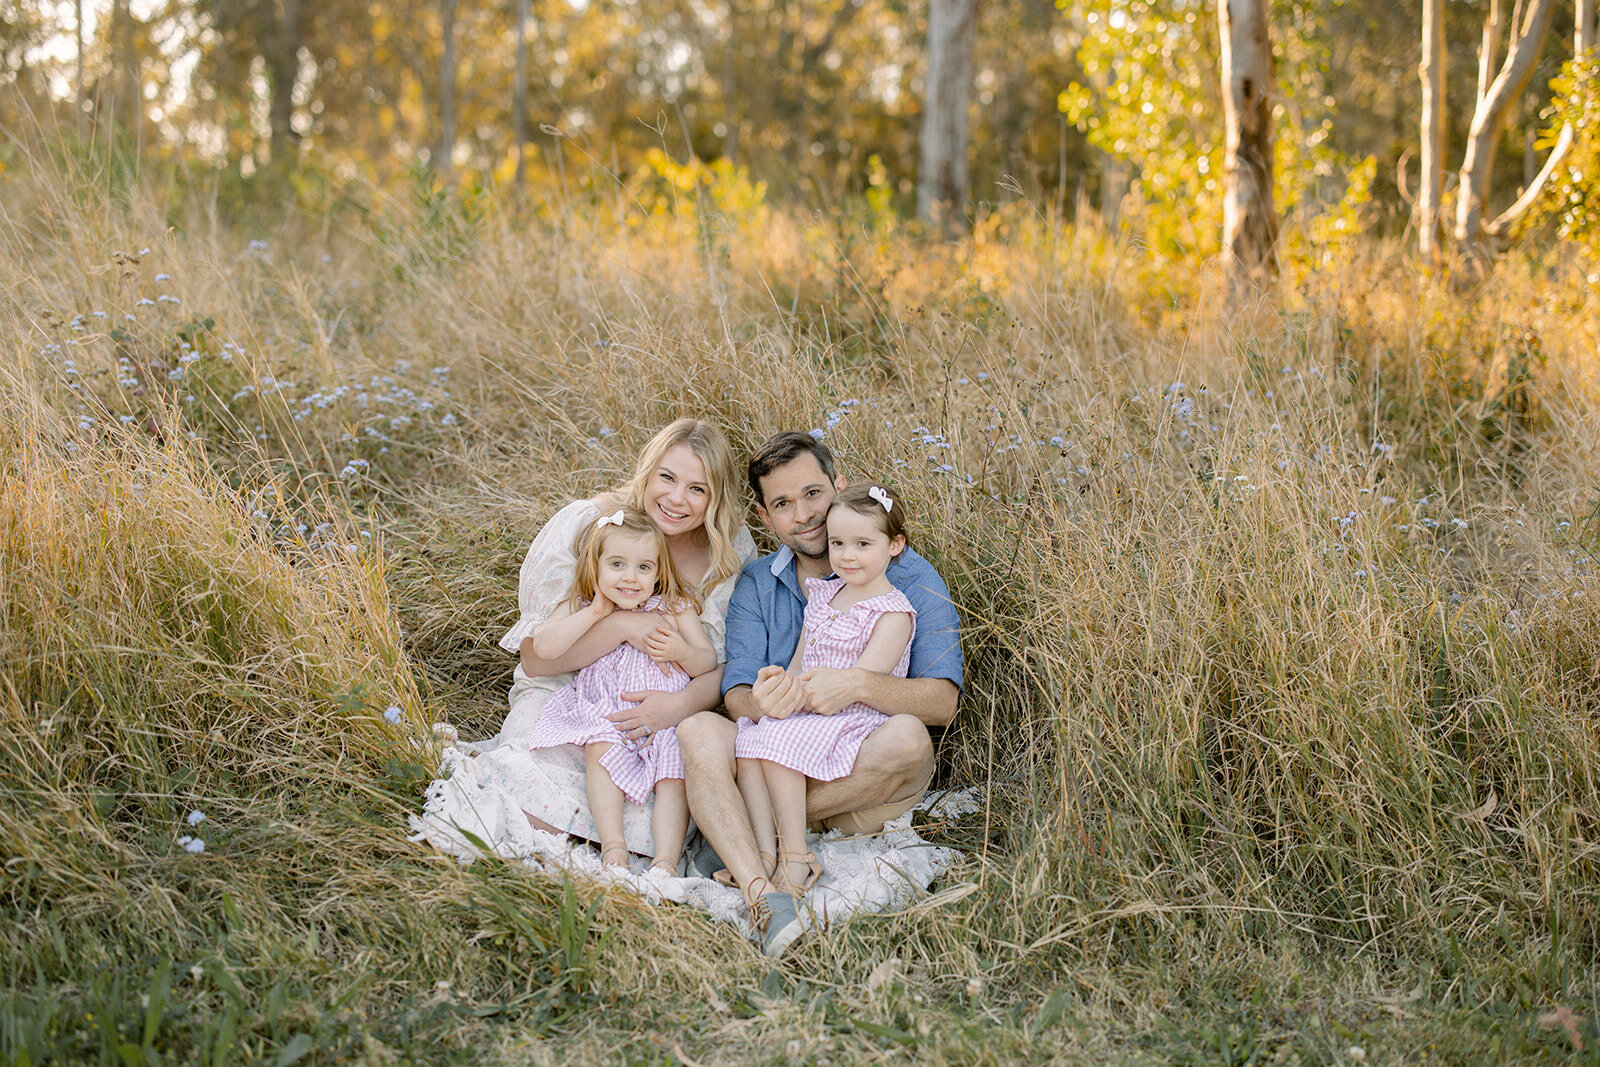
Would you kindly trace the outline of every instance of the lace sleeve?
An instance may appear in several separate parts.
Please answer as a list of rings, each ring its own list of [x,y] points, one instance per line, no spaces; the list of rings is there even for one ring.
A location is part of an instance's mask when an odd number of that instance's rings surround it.
[[[726,660],[726,623],[729,604],[739,576],[738,571],[722,581],[706,594],[704,606],[699,618],[720,664]],[[741,568],[757,555],[755,543],[747,528],[741,526],[734,539],[734,547],[738,553]]]
[[[519,619],[499,642],[506,651],[518,653],[522,644],[570,593],[575,571],[575,559],[571,548],[579,530],[599,514],[598,506],[591,500],[580,500],[567,505],[548,521],[530,546],[520,571],[518,589]]]

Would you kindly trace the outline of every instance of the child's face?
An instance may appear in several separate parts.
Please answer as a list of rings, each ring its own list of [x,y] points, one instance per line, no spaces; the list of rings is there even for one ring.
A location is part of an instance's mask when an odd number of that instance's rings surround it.
[[[656,539],[653,535],[616,530],[605,534],[600,550],[597,583],[598,591],[624,611],[639,607],[654,593],[659,575],[659,564]]]
[[[835,574],[849,585],[856,586],[867,584],[882,576],[892,559],[904,549],[904,537],[889,538],[875,519],[845,507],[837,507],[828,513],[827,522],[829,560]]]

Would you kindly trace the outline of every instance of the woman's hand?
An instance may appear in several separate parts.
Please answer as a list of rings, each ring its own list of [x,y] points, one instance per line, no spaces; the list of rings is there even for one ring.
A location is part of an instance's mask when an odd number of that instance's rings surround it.
[[[606,718],[631,741],[641,744],[648,743],[649,739],[662,730],[674,727],[687,716],[684,709],[679,706],[679,694],[652,690],[619,694],[623,700],[639,700],[637,705],[608,714]]]

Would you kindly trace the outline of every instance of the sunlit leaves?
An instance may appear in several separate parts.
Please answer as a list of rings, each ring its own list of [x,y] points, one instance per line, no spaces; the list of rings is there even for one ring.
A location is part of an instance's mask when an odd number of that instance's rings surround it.
[[[1568,63],[1551,85],[1556,99],[1547,114],[1551,123],[1541,147],[1550,148],[1564,125],[1570,125],[1574,132],[1573,145],[1553,176],[1552,189],[1546,197],[1543,217],[1555,216],[1560,234],[1576,242],[1585,258],[1600,265],[1600,52],[1593,51]]]

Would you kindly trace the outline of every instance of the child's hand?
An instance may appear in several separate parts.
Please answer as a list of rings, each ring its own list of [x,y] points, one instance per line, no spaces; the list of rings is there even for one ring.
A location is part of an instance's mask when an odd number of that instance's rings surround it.
[[[752,688],[752,698],[764,717],[785,718],[799,710],[803,702],[804,692],[797,679],[779,665],[769,665],[761,669]]]
[[[593,616],[593,620],[597,622],[606,617],[616,610],[616,605],[603,593],[597,590],[594,599],[587,609]]]
[[[664,675],[671,675],[670,667],[688,655],[690,650],[689,646],[675,626],[664,624],[656,627],[645,639],[646,653],[654,660]]]

